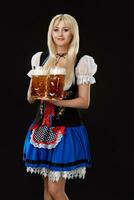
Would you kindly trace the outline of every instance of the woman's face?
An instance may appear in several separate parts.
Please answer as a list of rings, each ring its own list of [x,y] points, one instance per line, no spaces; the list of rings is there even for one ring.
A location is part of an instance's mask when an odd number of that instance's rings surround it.
[[[53,27],[52,34],[52,38],[57,48],[58,47],[63,47],[67,48],[69,45],[72,38],[72,34],[69,26],[65,24],[65,23],[62,19],[61,22],[60,20],[57,24],[56,21]]]

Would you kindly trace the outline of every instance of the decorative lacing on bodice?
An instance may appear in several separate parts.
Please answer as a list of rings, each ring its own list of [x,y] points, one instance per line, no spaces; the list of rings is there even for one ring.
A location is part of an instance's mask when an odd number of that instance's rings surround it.
[[[39,148],[46,148],[51,149],[56,147],[61,140],[65,132],[65,126],[52,126],[52,119],[55,115],[55,106],[52,104],[48,102],[44,102],[42,101],[40,105],[40,109],[37,117],[36,118],[35,122],[33,124],[30,129],[32,132],[30,141],[33,146]]]

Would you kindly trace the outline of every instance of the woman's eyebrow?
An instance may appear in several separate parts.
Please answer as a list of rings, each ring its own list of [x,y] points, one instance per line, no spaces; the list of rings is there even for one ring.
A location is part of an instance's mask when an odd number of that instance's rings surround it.
[[[61,28],[58,26],[54,26],[54,28]],[[70,28],[67,26],[63,26],[65,27],[61,27],[64,28]]]

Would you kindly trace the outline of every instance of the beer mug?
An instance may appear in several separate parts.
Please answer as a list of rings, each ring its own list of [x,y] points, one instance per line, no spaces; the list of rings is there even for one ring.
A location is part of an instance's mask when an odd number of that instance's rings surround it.
[[[49,75],[47,86],[47,98],[52,99],[52,98],[57,99],[63,99],[64,93],[63,88],[64,90],[64,85],[66,72],[65,68],[56,66],[57,67],[51,68]]]
[[[48,76],[46,75],[48,75],[46,71],[40,66],[36,66],[32,71],[32,79],[31,92],[31,96],[36,99],[37,98],[41,98],[46,96],[47,86],[47,80]]]

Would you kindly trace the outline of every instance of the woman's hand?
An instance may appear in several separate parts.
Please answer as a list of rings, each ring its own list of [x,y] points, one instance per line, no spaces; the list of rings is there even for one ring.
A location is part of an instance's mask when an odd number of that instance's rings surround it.
[[[56,106],[61,106],[59,107],[63,106],[63,100],[53,98],[51,99],[44,97],[40,98],[36,98],[39,100],[43,100],[53,104]]]
[[[27,95],[27,99],[30,104],[34,103],[36,99],[34,99],[31,95],[31,88],[32,80],[30,80],[29,89],[28,87]]]
[[[57,99],[51,99],[46,101],[49,101],[47,102],[54,104],[56,106],[62,107],[64,104],[63,105],[63,100]]]
[[[64,107],[70,107],[84,109],[88,109],[88,108],[90,104],[90,84],[82,84],[78,86],[78,97],[77,97],[73,99],[67,99],[63,100],[57,99],[52,98],[54,99],[49,99],[45,97],[41,98],[38,98],[38,99],[47,101],[55,105],[55,106]]]

